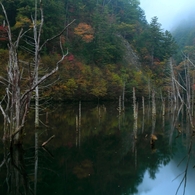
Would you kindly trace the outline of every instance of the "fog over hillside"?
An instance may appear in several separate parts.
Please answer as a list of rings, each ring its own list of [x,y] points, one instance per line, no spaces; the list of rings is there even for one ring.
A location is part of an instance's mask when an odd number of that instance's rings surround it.
[[[168,30],[172,31],[175,28],[182,23],[192,23],[193,20],[195,25],[195,16],[194,12],[195,8],[195,1],[193,0],[140,0],[140,6],[145,12],[146,17],[148,22],[150,23],[152,17],[157,16],[158,18],[159,23],[161,23],[164,30]]]

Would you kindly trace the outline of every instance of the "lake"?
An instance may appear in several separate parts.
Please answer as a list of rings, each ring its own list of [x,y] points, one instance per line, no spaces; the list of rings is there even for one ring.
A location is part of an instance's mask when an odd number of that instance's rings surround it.
[[[162,113],[161,103],[157,104],[157,114],[152,116],[150,103],[146,106],[144,115],[140,104],[137,122],[134,120],[132,103],[125,103],[125,110],[119,114],[118,109],[118,102],[106,103],[99,104],[91,103],[58,104],[41,111],[41,128],[35,131],[33,121],[33,112],[29,114],[25,129],[24,145],[10,149],[8,145],[0,140],[0,190],[1,194],[6,195],[28,194],[41,195],[45,194],[50,195],[117,195],[169,195],[180,194],[193,195],[195,190],[194,180],[195,178],[195,155],[194,138],[191,133],[190,128],[190,124],[185,109],[181,108],[179,113],[172,105],[167,105],[165,117]],[[154,145],[150,145],[150,134],[153,133],[158,137]],[[40,146],[53,135],[56,137],[51,140],[44,147]],[[137,140],[134,138],[136,133]]]

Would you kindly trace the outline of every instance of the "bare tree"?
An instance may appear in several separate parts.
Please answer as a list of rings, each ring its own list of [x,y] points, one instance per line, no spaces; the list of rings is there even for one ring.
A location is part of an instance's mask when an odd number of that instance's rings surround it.
[[[192,118],[193,114],[193,106],[192,108],[193,97],[192,93],[193,89],[192,90],[193,84],[192,86],[193,79],[191,75],[191,71],[193,73],[192,71],[195,66],[194,65],[184,53],[184,55],[185,59],[183,63],[184,63],[184,79],[179,73],[180,79],[182,81],[177,80],[175,75],[172,63],[172,59],[170,59],[171,78],[172,88],[172,97],[174,100],[174,106],[177,106],[178,102],[179,104],[178,97],[181,103],[181,104],[185,105],[189,118],[191,126],[193,129],[193,133],[194,131],[194,126]],[[185,97],[182,97],[180,93],[182,90],[185,92]]]
[[[32,16],[33,23],[34,43],[34,65],[33,72],[29,71],[31,69],[21,65],[18,58],[18,50],[22,37],[31,29],[24,31],[21,29],[16,39],[14,39],[9,22],[6,11],[2,3],[0,2],[5,18],[5,21],[8,39],[9,61],[7,67],[7,78],[0,77],[1,81],[5,86],[5,94],[0,104],[0,109],[4,117],[4,139],[9,138],[13,143],[17,144],[22,143],[22,133],[30,103],[32,97],[32,93],[35,89],[35,105],[36,111],[35,124],[39,125],[38,111],[39,105],[39,90],[38,86],[57,71],[59,64],[65,57],[68,53],[68,49],[66,53],[63,52],[61,41],[60,45],[62,53],[61,59],[57,62],[55,67],[49,72],[39,78],[38,74],[40,61],[40,53],[47,42],[61,36],[68,26],[70,26],[74,21],[74,20],[64,27],[62,31],[56,35],[44,41],[42,45],[40,42],[42,29],[44,23],[43,16],[43,11],[42,6],[40,9],[41,21],[39,25],[37,23],[37,0],[35,0],[35,13],[34,20]],[[28,83],[27,87],[24,88],[26,83]],[[25,79],[23,75],[27,75]],[[40,1],[40,6],[41,4],[41,0]]]
[[[31,52],[33,53],[34,57],[34,70],[33,74],[34,78],[34,82],[36,86],[35,89],[35,127],[38,128],[39,126],[39,84],[39,75],[40,57],[41,55],[40,54],[43,48],[46,44],[47,42],[51,41],[56,38],[61,36],[67,28],[71,24],[75,21],[74,20],[66,26],[65,27],[60,33],[48,39],[42,44],[41,43],[41,37],[43,29],[44,21],[44,17],[43,10],[41,2],[41,0],[39,0],[39,7],[40,17],[38,21],[38,4],[37,0],[35,0],[35,9],[34,18],[32,17],[33,28],[33,32],[34,38],[33,36],[34,42],[35,43],[31,44],[31,45],[33,49]],[[64,58],[68,53],[68,49],[66,54],[64,54],[61,43],[61,41],[60,40],[60,45],[62,53],[62,58],[58,61],[55,69],[50,73],[45,77],[47,77],[51,75],[57,71],[58,67],[58,65]]]

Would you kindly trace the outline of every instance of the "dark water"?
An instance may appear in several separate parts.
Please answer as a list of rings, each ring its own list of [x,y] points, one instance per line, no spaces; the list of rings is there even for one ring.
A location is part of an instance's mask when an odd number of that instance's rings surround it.
[[[195,191],[195,186],[194,182],[195,176],[195,158],[194,139],[191,135],[188,121],[186,117],[185,111],[181,110],[180,115],[167,108],[165,117],[162,116],[162,110],[160,105],[158,109],[156,117],[152,117],[150,108],[146,109],[144,117],[141,109],[138,116],[137,126],[134,122],[132,104],[126,105],[125,112],[122,112],[120,116],[117,110],[117,103],[107,103],[97,106],[96,104],[82,103],[81,110],[79,113],[79,104],[73,104],[54,105],[52,109],[45,110],[41,116],[41,128],[35,132],[32,119],[28,119],[25,129],[27,134],[24,138],[24,146],[12,148],[11,152],[6,144],[0,143],[0,194],[4,195],[13,194],[62,195],[143,195],[175,195],[178,189],[178,195],[184,194],[189,195],[193,195]],[[149,136],[153,132],[159,137],[152,148],[151,146]],[[53,135],[56,136],[45,147],[41,147],[42,143]],[[178,133],[176,127],[180,128],[181,133]],[[137,140],[133,139],[137,133]]]

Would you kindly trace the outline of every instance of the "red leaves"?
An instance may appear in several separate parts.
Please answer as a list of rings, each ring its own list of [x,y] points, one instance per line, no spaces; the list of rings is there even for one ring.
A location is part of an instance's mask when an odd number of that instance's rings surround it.
[[[71,53],[68,57],[68,61],[73,61],[74,59],[74,55],[72,54]]]
[[[0,28],[0,41],[6,41],[8,39],[7,34],[7,27],[5,27],[1,25]]]

